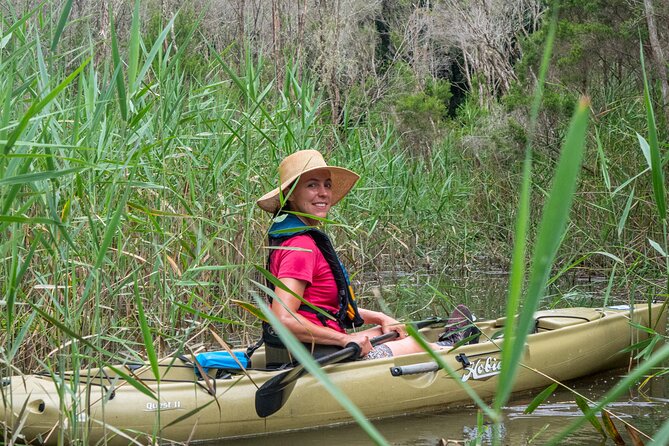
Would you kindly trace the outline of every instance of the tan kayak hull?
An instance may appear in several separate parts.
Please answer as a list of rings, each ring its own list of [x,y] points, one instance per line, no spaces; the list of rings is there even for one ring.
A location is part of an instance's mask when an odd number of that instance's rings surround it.
[[[278,372],[252,370],[247,373],[215,380],[215,397],[208,392],[204,381],[196,382],[192,367],[175,357],[163,360],[161,385],[157,385],[148,366],[132,372],[159,396],[160,403],[115,376],[112,370],[104,369],[104,375],[111,379],[100,379],[100,370],[80,371],[81,376],[98,376],[76,386],[70,379],[57,386],[50,377],[34,375],[11,378],[11,385],[2,386],[5,403],[0,409],[0,420],[4,419],[10,433],[15,429],[28,441],[36,439],[53,445],[61,435],[66,439],[81,438],[92,444],[104,438],[112,444],[129,444],[131,438],[145,444],[148,436],[179,441],[215,439],[267,434],[287,430],[309,428],[351,421],[350,415],[327,393],[316,379],[308,375],[300,378],[283,408],[267,418],[258,417],[255,410],[255,389]],[[424,353],[380,360],[346,363],[325,367],[332,381],[371,419],[442,408],[471,401],[458,381],[465,381],[484,399],[494,396],[500,364],[499,341],[487,341],[482,337],[480,344],[464,346],[441,354],[456,374],[455,378],[441,370],[392,377],[389,368],[432,363],[430,357]],[[545,386],[553,379],[564,381],[627,364],[630,356],[621,351],[646,335],[629,324],[630,310],[576,308],[537,312],[538,332],[529,336],[514,392]],[[633,321],[665,333],[666,311],[660,313],[662,305],[637,305],[632,314]],[[477,323],[487,337],[500,332],[504,321],[500,319]],[[263,354],[262,349],[253,356],[254,367],[262,366]],[[426,338],[433,341],[440,329],[424,331]],[[466,368],[455,356],[464,354],[470,365]]]

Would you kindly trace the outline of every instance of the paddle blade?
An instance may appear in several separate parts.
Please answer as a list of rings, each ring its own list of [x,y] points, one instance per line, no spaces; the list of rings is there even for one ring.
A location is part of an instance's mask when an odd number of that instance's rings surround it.
[[[296,379],[285,379],[287,374],[280,374],[270,379],[258,389],[255,395],[255,406],[257,415],[262,418],[267,417],[277,412],[284,405],[297,381]]]

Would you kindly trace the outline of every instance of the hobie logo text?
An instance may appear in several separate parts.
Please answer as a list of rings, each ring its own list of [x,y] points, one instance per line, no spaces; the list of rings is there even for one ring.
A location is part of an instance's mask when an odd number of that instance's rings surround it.
[[[462,377],[462,382],[468,381],[470,379],[482,379],[491,377],[499,374],[501,370],[501,362],[495,358],[489,357],[485,359],[479,359],[465,368],[466,372]]]

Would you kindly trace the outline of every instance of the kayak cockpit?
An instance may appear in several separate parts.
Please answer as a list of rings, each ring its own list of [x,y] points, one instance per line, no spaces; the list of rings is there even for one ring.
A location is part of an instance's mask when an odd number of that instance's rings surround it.
[[[536,312],[534,316],[535,323],[533,332],[538,333],[555,330],[594,321],[603,318],[606,314],[601,308],[574,308],[567,311],[563,309],[553,310],[545,310]],[[495,320],[495,328],[500,329],[506,325],[507,317],[501,317]]]

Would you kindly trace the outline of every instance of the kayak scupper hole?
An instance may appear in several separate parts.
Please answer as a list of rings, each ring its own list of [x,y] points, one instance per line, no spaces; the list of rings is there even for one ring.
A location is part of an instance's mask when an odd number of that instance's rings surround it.
[[[41,414],[45,412],[46,406],[44,400],[38,399],[40,400],[35,400],[29,403],[28,408],[30,412],[35,413]]]

